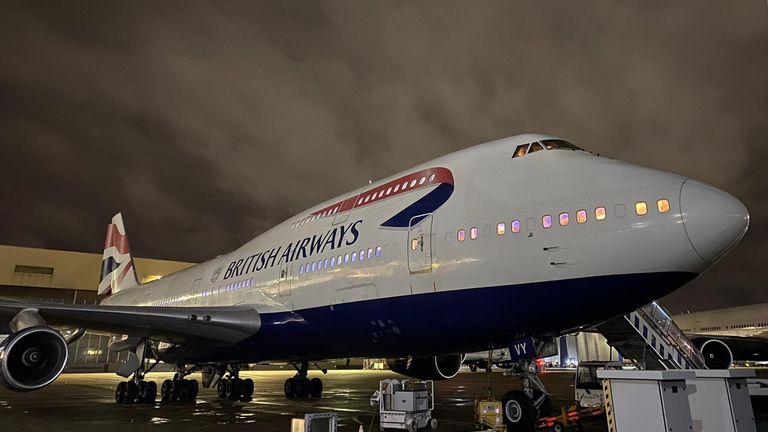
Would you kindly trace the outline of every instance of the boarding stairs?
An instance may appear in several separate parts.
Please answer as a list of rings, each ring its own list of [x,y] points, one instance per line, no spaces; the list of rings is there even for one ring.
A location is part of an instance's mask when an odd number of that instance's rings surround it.
[[[683,333],[664,309],[654,302],[632,312],[615,318],[597,326],[597,330],[607,339],[608,344],[615,348],[624,358],[634,360],[640,369],[657,370],[680,369],[706,369],[704,358],[698,349]]]

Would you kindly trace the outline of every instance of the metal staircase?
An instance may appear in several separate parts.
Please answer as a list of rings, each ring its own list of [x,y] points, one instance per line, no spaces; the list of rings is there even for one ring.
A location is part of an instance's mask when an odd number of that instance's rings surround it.
[[[641,369],[655,370],[676,369],[706,369],[703,356],[687,337],[683,334],[667,313],[657,303],[653,302],[641,308],[626,315],[620,316],[597,326],[598,331],[607,339],[608,344],[612,346],[625,358],[634,360]]]

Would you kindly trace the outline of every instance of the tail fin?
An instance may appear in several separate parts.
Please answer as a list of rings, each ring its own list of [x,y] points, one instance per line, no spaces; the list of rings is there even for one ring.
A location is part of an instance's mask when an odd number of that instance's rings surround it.
[[[128,240],[124,226],[121,213],[117,213],[112,219],[111,224],[107,225],[106,239],[105,241],[98,294],[101,295],[107,295],[116,293],[121,290],[133,287],[139,285],[133,260],[130,253],[130,249]]]

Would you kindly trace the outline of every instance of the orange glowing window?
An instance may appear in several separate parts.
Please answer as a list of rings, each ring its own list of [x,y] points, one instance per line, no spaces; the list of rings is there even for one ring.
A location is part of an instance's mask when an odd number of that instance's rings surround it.
[[[478,238],[478,228],[476,227],[472,227],[470,230],[470,238],[473,239],[473,240]]]
[[[500,236],[505,234],[506,230],[506,224],[503,222],[497,224],[497,234],[500,235]]]
[[[564,212],[559,214],[559,222],[561,226],[566,226],[568,225],[570,220],[569,215],[567,212]]]
[[[513,220],[511,223],[510,228],[513,233],[516,233],[520,231],[521,224],[519,220]]]
[[[586,222],[587,220],[587,214],[586,210],[582,209],[576,212],[576,219],[577,223],[582,224]]]
[[[544,215],[542,218],[542,224],[545,229],[550,228],[552,225],[552,216],[550,215]]]
[[[643,215],[647,214],[648,211],[647,207],[647,203],[643,201],[640,201],[635,203],[635,211],[637,215]]]
[[[457,231],[457,239],[459,242],[463,242],[465,239],[465,230],[463,229]]]
[[[605,220],[606,218],[606,211],[605,207],[597,207],[595,210],[595,218],[600,221]]]
[[[661,199],[657,201],[657,208],[660,213],[666,213],[670,211],[670,205],[668,200],[666,199]]]

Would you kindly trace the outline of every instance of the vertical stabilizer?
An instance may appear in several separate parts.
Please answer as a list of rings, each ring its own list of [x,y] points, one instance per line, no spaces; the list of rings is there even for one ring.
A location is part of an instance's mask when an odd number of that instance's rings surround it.
[[[121,290],[133,287],[139,285],[133,260],[131,256],[129,244],[122,218],[121,212],[113,217],[111,222],[107,227],[106,237],[104,247],[100,279],[98,290],[98,295],[107,295],[116,293]]]

